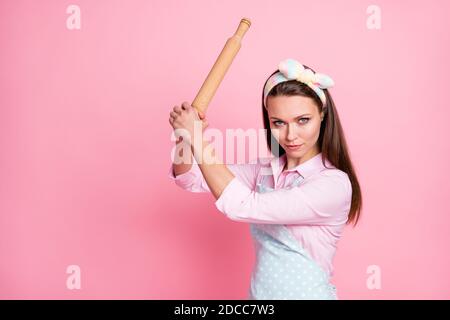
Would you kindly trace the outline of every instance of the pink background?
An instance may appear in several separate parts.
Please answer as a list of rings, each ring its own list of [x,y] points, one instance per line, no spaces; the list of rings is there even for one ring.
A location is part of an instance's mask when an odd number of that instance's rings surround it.
[[[169,111],[176,104],[192,100],[228,37],[233,34],[241,17],[249,17],[253,23],[236,58],[208,110],[210,128],[262,128],[260,98],[263,83],[281,59],[292,57],[334,78],[336,85],[331,91],[337,105],[363,191],[363,217],[358,228],[347,227],[335,257],[335,282],[341,299],[450,299],[449,221],[449,192],[448,165],[450,161],[448,94],[450,5],[448,1],[297,1],[105,1],[28,1],[6,0],[0,2],[0,298],[39,299],[121,298],[154,299],[246,299],[254,256],[248,225],[227,220],[215,207],[211,194],[191,194],[180,189],[167,178],[172,147]],[[73,264],[81,267],[81,291],[66,288],[66,267]],[[66,29],[67,8],[71,3],[81,7],[81,30]],[[373,3],[381,7],[381,30],[368,30],[366,8]],[[381,290],[371,290],[366,287],[367,267],[372,264],[381,267]]]

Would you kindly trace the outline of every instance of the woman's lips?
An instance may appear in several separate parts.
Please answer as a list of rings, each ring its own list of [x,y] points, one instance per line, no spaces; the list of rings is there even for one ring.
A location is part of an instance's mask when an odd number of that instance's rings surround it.
[[[287,150],[296,150],[300,149],[300,147],[304,144],[299,144],[301,145],[287,145],[285,146],[289,149]]]

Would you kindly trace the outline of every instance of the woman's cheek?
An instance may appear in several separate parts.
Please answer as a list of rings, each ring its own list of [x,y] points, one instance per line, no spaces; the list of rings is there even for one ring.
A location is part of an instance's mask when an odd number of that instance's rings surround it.
[[[313,144],[317,139],[320,133],[320,124],[312,123],[306,128],[305,133],[306,137],[305,137],[308,141],[309,142]]]

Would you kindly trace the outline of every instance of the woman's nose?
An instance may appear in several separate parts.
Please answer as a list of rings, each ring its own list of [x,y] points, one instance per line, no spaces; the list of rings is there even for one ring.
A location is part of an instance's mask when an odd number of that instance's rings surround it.
[[[296,138],[295,125],[290,123],[288,125],[287,140],[295,140]]]

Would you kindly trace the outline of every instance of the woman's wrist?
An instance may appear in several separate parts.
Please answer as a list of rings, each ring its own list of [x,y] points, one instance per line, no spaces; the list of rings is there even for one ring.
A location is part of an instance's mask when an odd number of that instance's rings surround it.
[[[193,137],[193,138],[190,142],[190,146],[192,154],[197,162],[198,163],[203,163],[203,159],[202,158],[204,145],[203,136],[196,136],[198,137]]]

